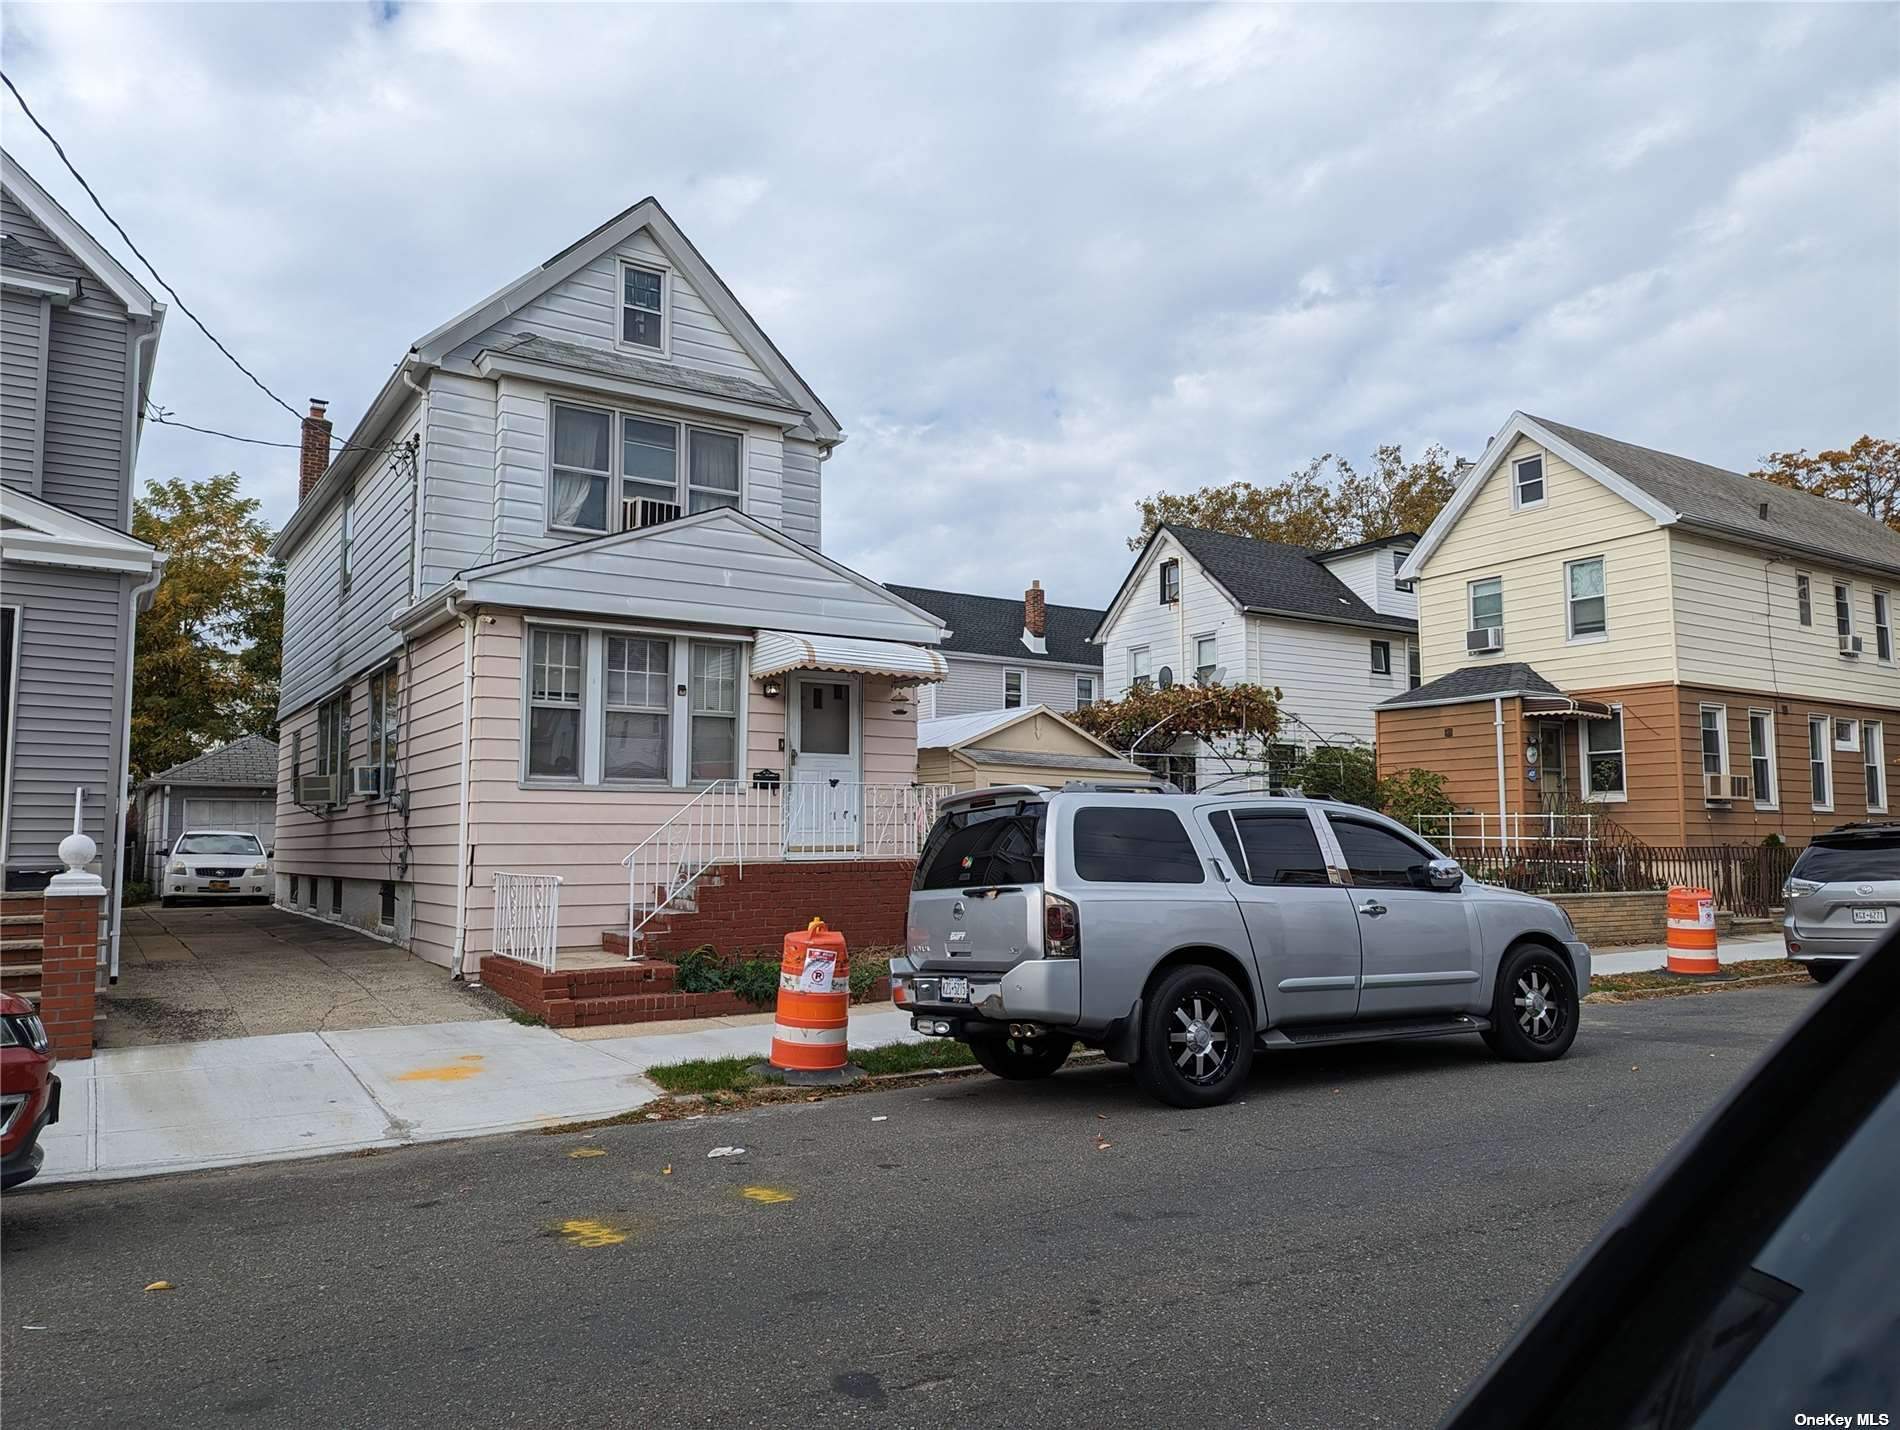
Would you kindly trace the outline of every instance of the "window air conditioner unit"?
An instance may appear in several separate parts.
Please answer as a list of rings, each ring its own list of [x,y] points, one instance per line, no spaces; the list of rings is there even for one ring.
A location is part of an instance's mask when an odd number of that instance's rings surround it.
[[[1839,635],[1839,651],[1842,656],[1851,657],[1858,657],[1863,651],[1863,638],[1858,635]]]
[[[1467,651],[1471,654],[1492,653],[1501,651],[1503,643],[1503,628],[1492,626],[1467,630]]]
[[[639,529],[677,520],[681,515],[680,504],[649,498],[632,498],[623,501],[623,528],[627,530]]]
[[[1748,801],[1753,796],[1752,776],[1744,774],[1730,774],[1729,779],[1729,795],[1732,800]]]
[[[375,798],[381,795],[381,779],[382,771],[380,767],[356,767],[351,769],[351,793],[353,797],[368,798]]]
[[[295,803],[305,806],[328,806],[338,804],[338,776],[333,775],[301,776],[296,780]]]
[[[1734,800],[1747,800],[1751,793],[1751,780],[1749,775],[1719,774],[1704,774],[1705,800],[1709,802],[1726,802]]]

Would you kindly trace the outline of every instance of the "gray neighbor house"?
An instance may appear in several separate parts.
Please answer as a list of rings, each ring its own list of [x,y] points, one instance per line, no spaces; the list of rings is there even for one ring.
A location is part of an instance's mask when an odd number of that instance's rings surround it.
[[[163,556],[131,535],[134,465],[165,309],[9,155],[1,155],[0,250],[5,322],[0,335],[0,554],[0,848],[7,891],[40,889],[61,867],[57,846],[74,828],[76,795],[83,830],[98,844],[98,871],[110,890],[110,940],[116,952],[124,843],[132,658],[136,618],[162,576]]]
[[[919,696],[919,718],[924,720],[1037,705],[1065,714],[1102,699],[1102,648],[1089,640],[1105,615],[1101,610],[1049,604],[1040,583],[1035,581],[1020,600],[884,583],[886,589],[946,622],[947,630],[940,648],[949,665],[949,677],[939,685],[924,686]]]

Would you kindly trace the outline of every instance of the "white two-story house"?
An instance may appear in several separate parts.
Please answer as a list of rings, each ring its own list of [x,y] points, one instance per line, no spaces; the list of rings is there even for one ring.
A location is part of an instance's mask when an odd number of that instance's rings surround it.
[[[706,936],[733,953],[825,914],[858,945],[899,944],[910,858],[929,809],[915,782],[916,690],[944,675],[940,620],[822,554],[820,470],[844,437],[835,418],[656,201],[648,198],[412,344],[340,450],[319,407],[306,422],[303,497],[273,549],[287,564],[276,873],[280,905],[372,928],[466,974],[499,947],[565,955],[612,944],[660,953],[706,941],[684,927],[707,891],[793,858],[807,861],[783,907],[752,904]],[[557,925],[550,934],[547,901],[559,876]],[[887,883],[899,894],[880,903],[861,896]]]
[[[1324,745],[1370,746],[1376,705],[1418,682],[1416,600],[1396,575],[1417,538],[1407,533],[1326,552],[1174,524],[1158,527],[1138,555],[1093,638],[1104,652],[1104,687],[1115,698],[1139,684],[1257,684],[1282,691],[1280,728],[1273,755],[1275,779],[1300,751]],[[1195,757],[1194,776],[1203,790],[1265,775],[1257,763],[1186,742],[1172,744],[1164,728],[1140,752]]]

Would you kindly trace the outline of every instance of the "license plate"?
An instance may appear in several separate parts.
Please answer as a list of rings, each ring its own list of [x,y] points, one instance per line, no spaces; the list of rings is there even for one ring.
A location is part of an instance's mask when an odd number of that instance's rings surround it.
[[[970,986],[968,977],[945,977],[941,980],[940,997],[947,1002],[968,1002],[970,994]]]
[[[209,890],[215,892],[230,892],[233,886],[228,880],[218,879],[213,879],[208,882]]]
[[[1872,924],[1884,924],[1888,922],[1888,911],[1884,908],[1856,908],[1851,910],[1851,921],[1855,923]]]

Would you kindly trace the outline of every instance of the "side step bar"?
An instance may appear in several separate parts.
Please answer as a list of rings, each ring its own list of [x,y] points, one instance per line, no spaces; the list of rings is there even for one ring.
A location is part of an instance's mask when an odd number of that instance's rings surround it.
[[[1258,1041],[1262,1049],[1279,1050],[1350,1043],[1477,1033],[1490,1027],[1490,1019],[1481,1016],[1460,1014],[1441,1016],[1303,1024],[1273,1029],[1261,1035]]]

